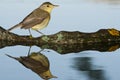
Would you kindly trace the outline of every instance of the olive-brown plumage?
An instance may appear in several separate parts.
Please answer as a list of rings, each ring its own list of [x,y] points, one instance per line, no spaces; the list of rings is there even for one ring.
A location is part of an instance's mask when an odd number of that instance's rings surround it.
[[[46,2],[44,3],[39,7],[32,12],[26,17],[22,20],[24,21],[22,21],[18,24],[14,26],[7,30],[8,31],[10,31],[18,27],[20,27],[22,29],[29,29],[30,34],[31,36],[30,28],[37,31],[38,33],[39,31],[37,30],[40,30],[46,27],[48,24],[50,20],[50,14],[53,8],[59,5],[53,5],[53,4],[49,2]]]
[[[48,58],[44,55],[39,52],[32,52],[31,54],[27,56],[15,57],[11,56],[7,54],[5,54],[9,57],[14,59],[18,61],[27,68],[30,69],[37,74],[42,78],[45,80],[48,80],[52,78],[58,78],[56,76],[52,75],[51,71],[50,70],[50,64]]]

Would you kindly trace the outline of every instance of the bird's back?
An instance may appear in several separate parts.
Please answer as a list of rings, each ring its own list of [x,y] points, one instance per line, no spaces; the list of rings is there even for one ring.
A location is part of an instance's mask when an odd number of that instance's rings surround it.
[[[22,22],[21,21],[22,27],[20,27],[26,29],[31,28],[36,25],[39,24],[40,24],[46,19],[50,20],[48,19],[50,19],[50,14],[46,11],[43,10],[39,8],[36,9],[32,12],[25,18],[24,18]]]
[[[22,22],[26,22],[28,20],[32,18],[39,18],[49,16],[50,18],[50,14],[47,12],[39,8],[36,9],[30,13],[27,17],[24,18]]]

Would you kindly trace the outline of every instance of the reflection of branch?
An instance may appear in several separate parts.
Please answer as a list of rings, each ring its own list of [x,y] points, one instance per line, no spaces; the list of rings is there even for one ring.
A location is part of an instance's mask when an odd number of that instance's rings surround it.
[[[112,43],[108,42],[110,43],[98,43],[84,44],[75,44],[71,45],[71,44],[62,45],[58,44],[54,45],[56,44],[40,44],[38,45],[37,43],[36,45],[41,48],[44,49],[51,49],[56,51],[61,54],[73,53],[77,53],[83,51],[90,50],[94,50],[102,52],[110,51],[108,52],[114,51],[120,47],[120,43]],[[11,43],[4,41],[6,42],[0,42],[0,48],[3,48],[7,46],[13,46],[18,45],[29,46],[34,45],[36,44],[29,43],[23,43],[11,42]]]
[[[102,29],[96,32],[92,33],[84,33],[76,31],[77,32],[72,32],[62,31],[52,35],[46,35],[39,37],[35,38],[31,38],[28,36],[22,36],[11,33],[7,33],[6,30],[0,27],[0,48],[2,48],[6,46],[22,45],[29,46],[34,45],[38,46],[42,48],[52,49],[62,54],[74,52],[78,52],[86,50],[90,50],[107,51],[112,51],[118,48],[119,48],[120,42],[120,31],[119,31],[115,29]]]
[[[115,43],[94,43],[96,44],[92,43],[93,44],[82,44],[68,45],[45,45],[41,46],[41,48],[45,49],[43,48],[52,49],[56,51],[61,54],[74,53],[76,53],[88,50],[94,50],[102,52],[104,52],[108,51],[109,52],[114,51],[120,47],[120,42],[119,44]]]

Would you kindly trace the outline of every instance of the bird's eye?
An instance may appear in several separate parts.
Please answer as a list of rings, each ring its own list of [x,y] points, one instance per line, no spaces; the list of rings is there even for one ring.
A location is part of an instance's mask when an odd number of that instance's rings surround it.
[[[49,7],[49,5],[46,6]]]

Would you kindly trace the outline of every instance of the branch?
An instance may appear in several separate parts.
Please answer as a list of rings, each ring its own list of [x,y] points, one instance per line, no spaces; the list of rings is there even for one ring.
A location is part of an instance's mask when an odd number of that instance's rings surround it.
[[[107,51],[113,51],[117,49],[118,47],[119,49],[120,43],[120,31],[119,31],[115,29],[102,29],[96,32],[92,33],[85,33],[76,31],[74,32],[62,31],[52,35],[46,35],[39,37],[34,38],[30,38],[30,36],[22,36],[12,33],[8,32],[7,34],[6,30],[1,27],[0,28],[0,48],[2,48],[8,46],[20,45],[29,46],[35,45],[44,49],[46,48],[48,49],[52,49],[62,54],[74,52],[78,52],[86,50],[90,50]]]

